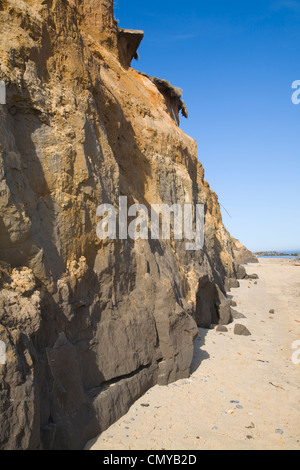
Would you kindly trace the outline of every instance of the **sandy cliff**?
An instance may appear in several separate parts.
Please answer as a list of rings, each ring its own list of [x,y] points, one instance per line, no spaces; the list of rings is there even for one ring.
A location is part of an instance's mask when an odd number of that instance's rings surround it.
[[[163,90],[151,79],[129,67],[143,34],[118,29],[114,20],[112,0],[25,1],[19,0],[0,0],[0,79],[6,83],[7,104],[0,106],[0,261],[0,338],[7,346],[7,362],[0,366],[0,448],[5,449],[74,449],[82,447],[87,440],[105,429],[126,411],[132,402],[155,383],[164,384],[189,374],[197,326],[230,322],[230,310],[225,295],[228,279],[237,277],[230,237],[223,224],[217,197],[204,179],[204,170],[198,160],[196,142],[183,133],[176,123],[183,102],[166,86]],[[205,246],[201,251],[185,251],[185,240],[99,240],[96,234],[97,223],[96,208],[104,202],[118,206],[119,196],[128,196],[128,205],[139,203],[148,207],[152,204],[205,203]]]

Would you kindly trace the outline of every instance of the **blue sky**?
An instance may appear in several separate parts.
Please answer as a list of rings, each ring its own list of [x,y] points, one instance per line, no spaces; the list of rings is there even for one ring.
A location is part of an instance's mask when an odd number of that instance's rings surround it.
[[[217,0],[213,1],[193,0],[186,2],[171,0],[158,1],[116,0],[115,5],[115,15],[121,27],[144,30],[145,37],[139,49],[140,59],[132,64],[137,69],[154,76],[167,79],[174,85],[183,89],[183,96],[189,111],[189,120],[181,119],[181,128],[196,140],[198,145],[198,157],[205,169],[205,177],[219,197],[219,202],[226,210],[222,209],[224,223],[231,234],[252,250],[300,250],[300,105],[294,105],[291,100],[293,82],[300,79],[300,1],[252,0]]]

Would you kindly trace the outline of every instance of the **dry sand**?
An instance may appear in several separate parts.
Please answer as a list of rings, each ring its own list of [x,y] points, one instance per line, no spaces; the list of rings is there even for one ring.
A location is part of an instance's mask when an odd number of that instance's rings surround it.
[[[195,351],[190,378],[165,387],[156,386],[150,390],[130,408],[129,412],[94,441],[88,443],[87,448],[94,450],[159,450],[232,449],[300,449],[300,365],[292,363],[292,355],[297,351],[291,348],[295,340],[300,340],[300,267],[286,259],[262,259],[259,263],[246,266],[248,274],[256,273],[260,276],[258,281],[243,280],[239,289],[232,289],[230,294],[237,303],[236,309],[248,318],[234,321],[228,328],[228,333],[219,333],[215,330],[199,330],[200,337],[195,343]],[[252,335],[247,337],[234,335],[233,331],[235,323],[241,323],[251,331]],[[274,315],[268,312],[274,308]]]

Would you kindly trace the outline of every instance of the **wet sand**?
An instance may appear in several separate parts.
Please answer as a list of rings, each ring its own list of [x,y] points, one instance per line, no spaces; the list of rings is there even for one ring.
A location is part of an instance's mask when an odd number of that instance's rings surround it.
[[[166,387],[156,386],[150,390],[131,407],[128,413],[97,438],[87,444],[86,448],[93,450],[138,450],[257,449],[300,449],[300,364],[293,363],[292,358],[300,360],[300,354],[293,347],[295,341],[300,341],[300,267],[286,259],[261,259],[259,263],[246,266],[247,274],[258,273],[259,280],[240,280],[240,288],[231,290],[230,295],[238,304],[234,309],[247,317],[235,321],[228,327],[228,332],[220,333],[215,330],[199,329],[199,337],[195,342],[195,349],[190,378],[179,381]],[[233,333],[236,322],[244,325],[251,331],[251,336],[238,336]],[[272,308],[275,314],[269,313]]]

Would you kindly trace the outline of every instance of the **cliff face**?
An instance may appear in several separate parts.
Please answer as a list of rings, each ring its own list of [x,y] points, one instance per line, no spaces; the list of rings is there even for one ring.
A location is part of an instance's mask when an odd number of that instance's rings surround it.
[[[197,334],[197,327],[231,321],[225,291],[229,279],[236,276],[230,237],[223,225],[217,198],[204,179],[204,171],[197,158],[196,142],[181,131],[170,111],[170,101],[148,77],[130,68],[129,64],[139,43],[137,36],[125,31],[121,35],[114,20],[112,0],[25,1],[19,0],[0,0],[0,79],[6,83],[7,103],[0,107],[0,288],[0,339],[6,346],[6,363],[0,366],[0,449],[77,449],[120,417],[137,398],[155,383],[165,384],[188,375],[193,352],[193,341]],[[151,204],[205,203],[205,243],[202,251],[185,251],[185,240],[99,240],[95,232],[99,220],[95,211],[101,203],[119,204],[119,196],[128,196],[128,205],[139,202],[149,208]]]

